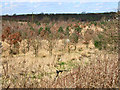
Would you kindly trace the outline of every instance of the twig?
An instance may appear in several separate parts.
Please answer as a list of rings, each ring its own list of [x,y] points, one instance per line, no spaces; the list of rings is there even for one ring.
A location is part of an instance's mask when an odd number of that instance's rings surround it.
[[[7,90],[9,89],[10,85],[10,83],[6,89]]]

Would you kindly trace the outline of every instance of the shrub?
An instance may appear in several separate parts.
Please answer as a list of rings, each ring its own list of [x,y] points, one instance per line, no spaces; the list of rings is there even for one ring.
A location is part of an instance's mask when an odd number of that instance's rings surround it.
[[[68,36],[69,36],[69,26],[66,27],[65,35]]]
[[[52,22],[52,26],[54,26],[55,22]]]
[[[35,22],[39,27],[41,24],[41,23],[37,21]]]
[[[10,35],[9,36],[8,41],[9,39],[10,45],[14,44],[14,45],[19,42],[21,42],[21,36],[19,32],[15,32],[17,33],[14,33]]]
[[[30,28],[31,30],[35,30],[34,29],[31,25]]]
[[[107,38],[101,33],[99,33],[96,38],[95,40],[94,38],[94,43],[95,47],[101,49],[99,50],[103,49],[106,49],[107,45]]]
[[[97,22],[93,21],[93,22],[90,23],[93,24],[96,26],[97,24]]]
[[[2,33],[2,41],[4,41],[7,37],[8,39],[8,37],[11,33],[11,29],[12,28],[8,27],[4,29]]]
[[[76,21],[74,20],[73,18],[72,22]]]
[[[63,33],[64,31],[62,27],[59,27],[58,32]]]
[[[100,41],[95,40],[94,42],[94,46],[100,50],[102,49],[102,42]]]
[[[38,34],[40,34],[40,33],[43,29],[41,26],[38,31]]]
[[[51,27],[45,27],[45,30],[50,33],[51,33],[50,28]]]
[[[82,28],[78,26],[78,27],[75,28],[75,31],[80,32],[81,32]]]
[[[15,54],[19,53],[19,46],[18,42],[21,42],[21,36],[19,32],[15,32],[17,33],[14,33],[8,36],[10,37],[8,39],[10,46],[11,50],[10,48],[10,54]]]
[[[30,30],[34,30],[34,27],[33,29],[32,24],[31,26],[29,22],[27,22],[27,23],[30,28]]]
[[[107,23],[103,21],[100,23],[104,25]]]
[[[97,24],[95,21],[94,23],[95,27]]]

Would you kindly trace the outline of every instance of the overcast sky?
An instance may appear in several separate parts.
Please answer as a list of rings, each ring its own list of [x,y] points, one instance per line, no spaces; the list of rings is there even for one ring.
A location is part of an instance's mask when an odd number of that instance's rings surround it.
[[[0,9],[2,10],[2,14],[1,12],[0,14],[4,15],[9,14],[9,15],[18,14],[31,14],[33,12],[34,14],[38,14],[42,12],[43,13],[79,13],[83,12],[96,13],[109,12],[116,11],[118,7],[118,1],[120,0],[51,0],[47,1],[49,0],[44,0],[44,3],[43,0],[18,0],[20,1],[16,0],[5,0],[1,2]]]

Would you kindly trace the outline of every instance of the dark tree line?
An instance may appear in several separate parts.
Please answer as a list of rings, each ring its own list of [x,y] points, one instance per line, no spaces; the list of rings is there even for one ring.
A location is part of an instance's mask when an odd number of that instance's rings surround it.
[[[82,21],[98,21],[103,17],[107,18],[105,19],[110,19],[115,17],[116,12],[112,12],[108,13],[93,13],[79,14],[32,14],[20,15],[16,15],[16,14],[9,16],[11,15],[3,15],[2,18],[4,20],[9,20],[24,21],[32,21],[32,18],[34,18],[34,21],[39,21],[43,19],[44,17],[48,17],[50,21],[57,21],[61,19],[65,21],[69,19],[74,19]]]

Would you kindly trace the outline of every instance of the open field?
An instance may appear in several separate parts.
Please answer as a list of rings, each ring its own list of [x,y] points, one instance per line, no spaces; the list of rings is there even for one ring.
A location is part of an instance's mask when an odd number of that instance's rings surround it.
[[[97,21],[80,21],[73,18],[70,18],[67,20],[62,19],[57,21],[51,21],[48,17],[44,17],[41,21],[34,22],[34,16],[31,17],[31,22],[21,21],[2,20],[2,32],[0,44],[0,49],[2,50],[1,54],[2,68],[2,87],[5,88],[9,87],[12,88],[21,88],[19,87],[26,88],[117,88],[119,87],[118,82],[119,82],[118,73],[119,68],[118,67],[118,20],[115,15],[115,17],[106,20],[104,17]]]

